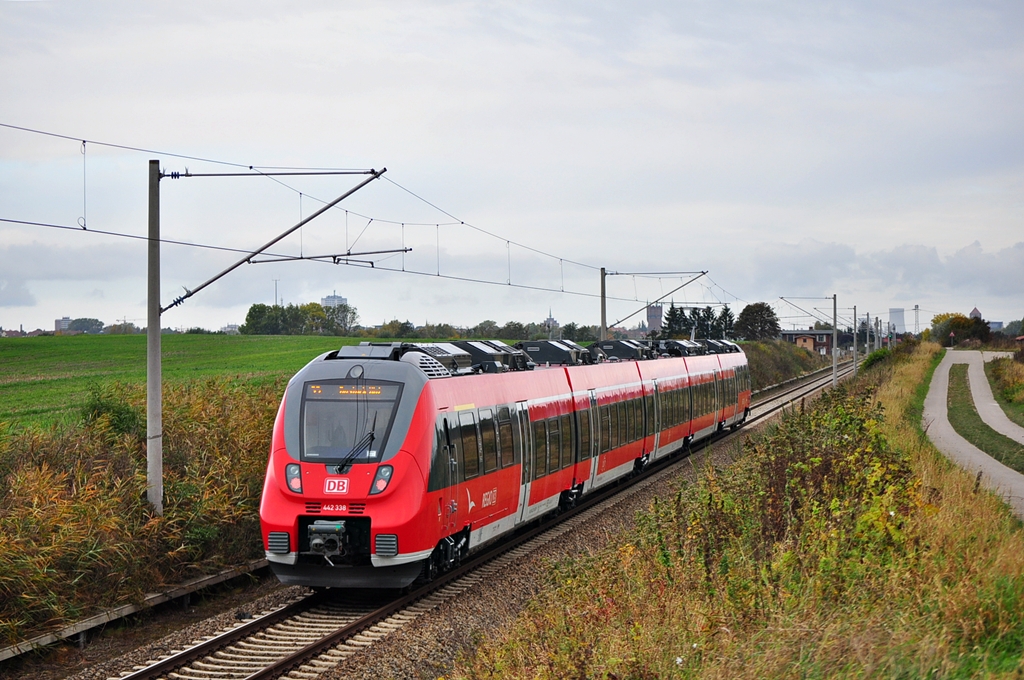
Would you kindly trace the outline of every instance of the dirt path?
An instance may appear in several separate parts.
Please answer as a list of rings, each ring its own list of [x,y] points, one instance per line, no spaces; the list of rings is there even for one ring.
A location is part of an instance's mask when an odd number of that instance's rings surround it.
[[[1024,430],[1007,419],[992,395],[983,367],[984,360],[996,358],[1000,353],[969,351],[948,351],[935,372],[924,405],[923,426],[935,446],[952,460],[973,474],[982,473],[982,484],[1001,495],[1019,518],[1024,519],[1024,476],[995,460],[956,433],[948,421],[947,412],[947,398],[950,367],[955,363],[967,363],[973,399],[980,416],[991,427],[1023,443]],[[994,424],[999,421],[1000,415],[1004,423],[1021,431],[1015,436],[1008,434]]]

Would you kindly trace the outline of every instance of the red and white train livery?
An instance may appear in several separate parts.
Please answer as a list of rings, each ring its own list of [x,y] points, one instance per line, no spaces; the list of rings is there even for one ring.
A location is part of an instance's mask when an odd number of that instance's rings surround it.
[[[282,582],[317,587],[403,587],[457,564],[468,552],[556,508],[573,505],[579,497],[721,429],[741,425],[749,410],[751,392],[746,357],[737,347],[729,353],[545,367],[528,370],[454,374],[432,356],[431,345],[365,344],[318,356],[291,379],[278,412],[260,508],[263,541],[270,566]]]

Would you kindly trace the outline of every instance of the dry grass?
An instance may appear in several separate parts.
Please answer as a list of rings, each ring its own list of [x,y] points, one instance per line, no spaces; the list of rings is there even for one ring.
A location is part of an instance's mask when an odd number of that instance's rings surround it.
[[[181,384],[165,389],[165,515],[156,517],[145,499],[144,390],[117,385],[93,392],[86,409],[87,423],[71,427],[0,429],[0,614],[0,641],[15,642],[103,609],[139,599],[152,589],[259,556],[258,502],[274,414],[282,386],[241,387],[218,379]]]
[[[1024,350],[1016,352],[1016,359],[1002,358],[986,363],[985,367],[986,373],[992,385],[992,390],[997,401],[1010,419],[1020,425],[1024,427],[1024,360]]]
[[[791,414],[758,441],[749,443],[743,460],[726,470],[707,470],[703,480],[652,506],[637,518],[637,529],[607,551],[554,566],[548,588],[509,630],[483,646],[456,669],[458,677],[623,678],[688,677],[732,678],[801,677],[1020,677],[1024,630],[1024,533],[1005,505],[937,453],[910,419],[923,396],[920,386],[933,367],[938,345],[926,345],[908,357],[908,349],[895,352],[850,390],[836,390],[806,414]]]

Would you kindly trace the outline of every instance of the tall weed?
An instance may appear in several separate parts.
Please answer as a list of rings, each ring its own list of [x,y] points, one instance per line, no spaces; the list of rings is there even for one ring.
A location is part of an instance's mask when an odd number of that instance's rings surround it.
[[[164,516],[155,516],[146,500],[146,451],[140,427],[144,419],[144,388],[130,385],[113,385],[93,391],[81,425],[22,430],[0,427],[0,583],[0,638],[9,642],[23,639],[105,608],[138,600],[154,589],[261,555],[257,508],[274,415],[283,383],[248,387],[213,379],[164,387]]]

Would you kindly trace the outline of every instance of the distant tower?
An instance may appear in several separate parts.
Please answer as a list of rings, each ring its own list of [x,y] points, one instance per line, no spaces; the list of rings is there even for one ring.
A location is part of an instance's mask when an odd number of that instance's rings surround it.
[[[347,299],[341,296],[337,296],[335,290],[333,294],[321,299],[321,305],[325,308],[333,308],[342,305],[347,305]]]
[[[649,305],[647,308],[647,324],[649,332],[654,333],[661,333],[663,322],[663,306],[659,304],[655,305]]]
[[[976,307],[970,312],[969,317],[973,319],[982,319],[982,315],[980,311],[979,311],[977,307]]]
[[[555,331],[559,329],[559,325],[558,320],[554,319],[553,314],[549,307],[549,317],[545,320],[543,324],[544,328],[548,331],[548,335],[549,339],[554,339]]]
[[[904,314],[904,308],[889,308],[889,324],[896,334],[902,334],[906,332]]]
[[[920,309],[918,304],[915,304],[914,308],[915,320],[915,335],[920,334],[919,319],[919,313]]]

